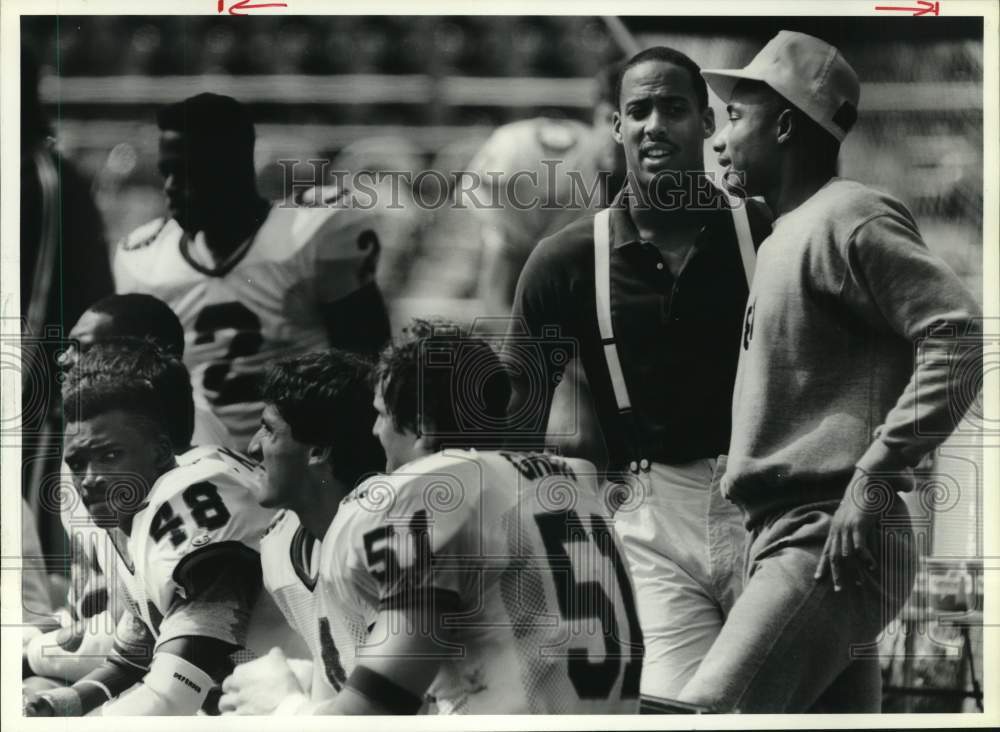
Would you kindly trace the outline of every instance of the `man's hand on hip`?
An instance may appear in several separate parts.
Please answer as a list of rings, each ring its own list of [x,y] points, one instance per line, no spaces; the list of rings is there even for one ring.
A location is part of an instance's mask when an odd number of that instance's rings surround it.
[[[896,490],[902,486],[903,474],[889,476],[873,475],[860,468],[856,468],[844,497],[833,516],[830,530],[814,576],[817,581],[821,580],[829,573],[836,591],[840,591],[848,578],[853,577],[855,584],[862,584],[865,571],[873,573],[878,569],[873,550],[878,539],[875,530],[880,519],[894,500]]]

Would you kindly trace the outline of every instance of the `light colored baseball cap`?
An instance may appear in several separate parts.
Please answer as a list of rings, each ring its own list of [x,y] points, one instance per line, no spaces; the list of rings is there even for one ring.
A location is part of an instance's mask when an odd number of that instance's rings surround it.
[[[742,79],[764,82],[835,137],[838,141],[842,141],[857,119],[860,86],[856,72],[834,46],[804,33],[782,30],[742,69],[708,69],[701,72],[706,81],[724,102],[728,102],[736,85]]]

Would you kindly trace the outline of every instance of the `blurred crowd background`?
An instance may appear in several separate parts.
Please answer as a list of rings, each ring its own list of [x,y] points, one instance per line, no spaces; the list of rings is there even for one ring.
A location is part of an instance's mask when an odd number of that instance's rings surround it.
[[[330,161],[329,170],[436,170],[448,174],[463,169],[496,125],[537,115],[590,120],[594,73],[624,55],[600,18],[563,16],[249,17],[37,16],[22,18],[23,41],[35,49],[42,65],[41,96],[52,118],[59,147],[90,179],[112,243],[163,211],[156,157],[155,108],[205,89],[231,95],[252,107],[258,128],[257,162],[262,192],[277,199],[290,189],[282,159]],[[843,174],[889,190],[912,208],[929,243],[981,294],[982,150],[982,41],[974,23],[949,23],[937,18],[933,34],[917,18],[865,29],[859,18],[838,28],[835,20],[625,18],[641,45],[664,43],[687,53],[704,68],[743,65],[776,29],[786,26],[819,34],[841,47],[864,83],[859,121],[842,150]],[[383,270],[381,283],[390,297],[435,293],[462,299],[472,292],[480,252],[458,216],[410,205],[400,217],[401,241],[385,243],[402,254],[403,263]],[[427,203],[438,199],[437,178],[424,178],[426,191],[410,191]],[[302,164],[295,175],[308,176],[312,170]],[[718,121],[725,112],[713,96]],[[713,167],[714,157],[707,145],[706,163]]]
[[[136,227],[165,212],[157,166],[156,108],[204,90],[231,95],[252,108],[257,128],[256,164],[262,193],[277,200],[290,192],[289,168],[279,160],[329,160],[327,171],[390,170],[456,172],[464,169],[495,126],[540,115],[590,121],[596,71],[625,55],[603,21],[596,17],[548,16],[278,17],[23,16],[22,43],[33,50],[41,67],[40,94],[59,150],[89,181],[111,247]],[[976,19],[698,18],[623,18],[641,47],[664,43],[688,54],[704,68],[743,66],[779,28],[803,30],[836,44],[855,68],[862,82],[861,118],[842,148],[842,173],[888,191],[911,207],[927,242],[982,299],[983,139],[983,26]],[[468,212],[418,204],[440,198],[440,190],[405,190],[378,275],[397,329],[410,315],[435,313],[458,318],[475,313],[475,289],[481,254],[478,229]],[[974,559],[982,556],[982,445],[969,429],[942,449],[935,470],[949,478],[945,490],[929,489],[912,506],[927,518],[927,564],[910,622],[919,624],[926,607],[947,606],[959,614],[981,606],[982,578]],[[899,656],[918,660],[886,668],[887,680],[903,691],[887,697],[887,710],[946,710],[947,705],[969,705],[959,697],[929,697],[904,691],[926,685],[968,686],[969,673],[957,651],[971,631],[979,648],[981,630],[956,624],[932,632],[898,632],[886,641]],[[726,120],[722,104],[713,97],[718,122]],[[298,166],[296,176],[309,178],[313,168]],[[706,162],[712,170],[715,157],[706,143]]]

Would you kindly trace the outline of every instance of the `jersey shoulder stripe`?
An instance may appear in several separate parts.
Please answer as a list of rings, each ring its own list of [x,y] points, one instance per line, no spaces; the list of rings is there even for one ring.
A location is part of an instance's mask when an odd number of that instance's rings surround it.
[[[139,250],[149,246],[160,237],[161,233],[173,223],[171,219],[161,217],[147,223],[134,230],[119,242],[118,248],[125,252],[129,252]]]
[[[311,593],[315,587],[315,567],[304,566],[303,562],[311,561],[315,540],[304,530],[298,517],[293,511],[285,510],[271,524],[261,541],[261,558],[264,574],[265,587],[273,593],[285,587],[300,585]]]
[[[294,517],[294,513],[286,509],[281,509],[275,515],[265,530],[262,539],[262,546],[266,538],[272,534],[276,535],[282,533],[282,528],[293,520],[288,515]],[[275,539],[271,539],[270,541],[275,541]]]
[[[160,291],[164,287],[191,280],[199,275],[185,261],[180,252],[180,243],[185,233],[174,219],[160,218],[138,228],[121,241],[114,252],[112,267],[116,291],[120,294],[135,292],[150,292],[164,298]]]
[[[296,205],[306,207],[331,207],[343,204],[350,192],[348,188],[339,186],[335,183],[328,185],[319,185],[303,190],[296,191],[291,199]]]
[[[288,204],[275,204],[261,228],[247,262],[262,259],[278,261],[301,254],[312,248],[321,247],[327,259],[355,259],[363,255],[358,252],[357,240],[362,230],[375,228],[376,220],[374,214],[353,204],[349,196],[345,196],[347,203],[342,201],[335,206],[304,206]]]

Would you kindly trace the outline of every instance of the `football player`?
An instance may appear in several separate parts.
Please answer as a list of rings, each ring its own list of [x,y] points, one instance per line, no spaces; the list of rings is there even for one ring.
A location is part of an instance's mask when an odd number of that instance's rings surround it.
[[[159,110],[159,165],[170,214],[137,229],[118,246],[113,265],[117,292],[145,292],[163,299],[180,317],[187,343],[185,358],[196,394],[202,394],[233,436],[239,449],[245,449],[258,425],[262,408],[258,387],[267,364],[277,359],[333,346],[374,355],[389,337],[387,310],[374,278],[379,256],[379,242],[370,213],[355,205],[350,193],[340,190],[338,199],[304,207],[289,201],[274,205],[258,195],[254,164],[255,129],[245,107],[232,98],[204,93]]]
[[[379,442],[368,427],[374,422],[370,364],[351,354],[333,349],[279,362],[268,371],[263,388],[264,408],[260,428],[251,443],[251,455],[261,460],[268,478],[260,484],[258,499],[262,506],[282,508],[260,543],[264,585],[282,611],[290,625],[303,637],[309,648],[311,661],[290,660],[304,691],[314,699],[328,698],[342,688],[345,678],[338,662],[328,620],[319,616],[317,586],[320,545],[342,501],[362,478],[385,469],[385,455]],[[273,657],[259,659],[239,666],[222,687],[225,693],[254,676],[268,677]],[[266,693],[255,696],[254,713],[271,713],[281,698]],[[236,710],[228,694],[219,701],[222,712]]]
[[[541,117],[514,122],[498,127],[469,164],[467,169],[478,176],[483,184],[469,194],[488,205],[474,205],[471,198],[466,203],[479,219],[483,255],[478,290],[489,315],[504,316],[510,313],[518,277],[530,253],[543,238],[558,231],[588,211],[595,211],[608,205],[624,181],[625,161],[611,134],[611,118],[616,108],[612,85],[619,65],[611,65],[596,75],[594,105],[590,125],[572,120]]]
[[[201,708],[217,683],[232,667],[231,655],[246,646],[260,584],[259,539],[274,513],[258,507],[251,488],[263,476],[260,466],[225,448],[202,447],[187,453],[180,465],[174,446],[189,443],[193,424],[193,405],[189,375],[181,363],[150,345],[97,344],[82,353],[68,374],[62,391],[66,426],[64,459],[93,521],[106,533],[110,552],[97,554],[103,570],[127,605],[117,627],[113,650],[101,666],[71,686],[25,696],[25,713],[29,716],[76,716],[103,706],[105,715],[191,715]]]
[[[643,649],[630,580],[590,463],[540,454],[476,450],[501,434],[510,386],[497,356],[486,341],[462,335],[456,327],[417,322],[409,340],[384,352],[376,372],[374,431],[386,451],[388,475],[368,478],[342,501],[320,548],[320,617],[328,623],[337,653],[324,655],[328,675],[343,686],[330,700],[310,701],[288,666],[272,656],[269,676],[227,685],[227,702],[238,712],[252,713],[257,695],[268,693],[281,700],[276,713],[351,714],[412,714],[432,700],[440,713],[637,713]]]
[[[595,77],[592,117],[589,125],[572,120],[541,117],[513,122],[497,128],[467,167],[483,182],[470,195],[489,205],[469,205],[479,225],[482,253],[477,293],[486,314],[507,317],[511,312],[518,278],[531,252],[542,239],[556,232],[584,214],[607,207],[625,181],[625,155],[612,137],[611,122],[617,106],[614,94],[614,83],[620,62],[603,68]],[[595,413],[589,383],[581,365],[574,359],[567,366],[562,383],[556,388],[548,426],[548,444],[562,453],[585,458],[599,467],[605,467],[608,455],[600,424]]]
[[[182,359],[185,351],[185,336],[183,327],[176,313],[163,301],[149,294],[132,293],[110,295],[92,304],[81,316],[69,333],[70,346],[62,358],[64,366],[71,365],[78,353],[78,349],[85,349],[94,343],[126,339],[148,340],[171,356]],[[194,430],[191,437],[191,445],[213,445],[235,448],[232,439],[222,422],[216,417],[200,394],[194,394]]]
[[[59,486],[62,523],[71,545],[71,578],[68,608],[72,622],[64,627],[31,640],[26,647],[23,660],[24,674],[28,677],[46,677],[66,683],[78,680],[98,666],[111,648],[114,627],[121,613],[120,603],[108,609],[108,591],[95,554],[102,550],[105,534],[96,528],[75,489],[69,468],[63,463]],[[174,357],[182,358],[184,349],[184,333],[178,318],[165,303],[151,295],[133,293],[124,295],[110,295],[91,305],[80,317],[69,333],[71,345],[62,358],[63,367],[69,367],[78,359],[80,350],[99,342],[127,343],[128,339],[147,340]],[[194,433],[173,446],[180,465],[193,444],[202,445],[232,446],[227,430],[206,405],[195,400]]]

